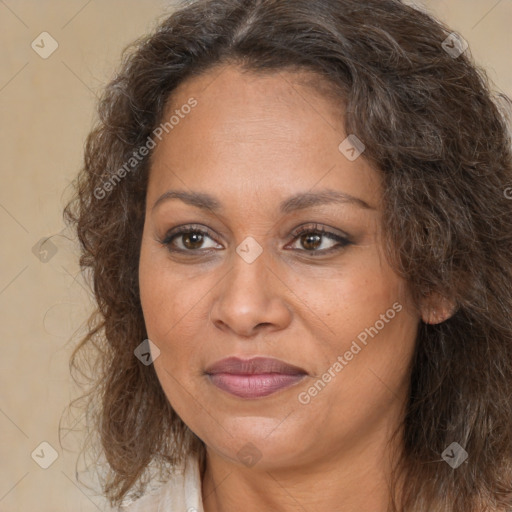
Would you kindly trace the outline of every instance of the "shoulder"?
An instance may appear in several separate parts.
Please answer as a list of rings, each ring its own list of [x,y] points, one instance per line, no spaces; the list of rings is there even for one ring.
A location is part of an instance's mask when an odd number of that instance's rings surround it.
[[[189,457],[185,462],[183,466],[175,469],[171,478],[156,490],[136,500],[126,500],[114,512],[204,512],[203,509],[201,493],[201,484],[198,461],[194,457]]]

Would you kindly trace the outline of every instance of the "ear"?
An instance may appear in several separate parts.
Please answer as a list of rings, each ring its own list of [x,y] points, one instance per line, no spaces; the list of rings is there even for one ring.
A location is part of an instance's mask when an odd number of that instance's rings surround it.
[[[423,299],[420,309],[423,322],[427,324],[438,324],[443,322],[450,318],[456,311],[456,304],[450,300],[436,292],[432,292]]]

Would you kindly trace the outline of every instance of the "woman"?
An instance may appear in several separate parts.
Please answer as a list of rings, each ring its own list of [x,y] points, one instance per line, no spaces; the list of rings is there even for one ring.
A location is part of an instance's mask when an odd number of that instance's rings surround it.
[[[131,511],[340,510],[345,511],[504,511],[512,507],[512,202],[507,191],[512,181],[511,139],[484,72],[473,64],[462,39],[431,17],[395,0],[238,0],[199,0],[182,7],[133,48],[101,100],[99,125],[89,136],[75,200],[66,207],[67,220],[76,224],[82,250],[81,265],[92,272],[98,310],[78,351],[99,347],[91,406],[97,413],[97,432],[109,469],[103,488],[112,505]]]

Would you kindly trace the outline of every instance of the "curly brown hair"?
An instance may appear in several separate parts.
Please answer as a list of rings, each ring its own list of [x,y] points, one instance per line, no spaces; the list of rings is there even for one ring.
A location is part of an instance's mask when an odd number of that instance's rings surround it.
[[[396,468],[396,480],[406,482],[399,506],[393,499],[392,510],[474,512],[512,507],[512,202],[506,192],[512,183],[512,150],[506,115],[498,102],[506,97],[493,92],[485,71],[476,65],[467,51],[456,57],[442,47],[452,31],[433,17],[397,0],[201,0],[188,2],[161,23],[155,31],[126,49],[120,71],[107,86],[99,104],[99,122],[87,139],[83,169],[78,176],[75,195],[64,210],[65,220],[75,226],[81,246],[81,268],[90,271],[98,309],[89,321],[89,330],[72,355],[72,368],[79,369],[96,354],[86,408],[96,411],[93,432],[97,432],[109,469],[103,480],[104,492],[114,505],[130,492],[144,490],[152,467],[162,475],[193,451],[204,461],[204,444],[188,428],[168,403],[153,367],[144,365],[134,356],[134,350],[147,336],[138,291],[138,266],[151,152],[125,168],[162,121],[173,91],[187,79],[228,62],[259,73],[289,69],[313,71],[324,83],[335,85],[338,100],[345,108],[344,128],[366,144],[364,156],[381,173],[385,190],[382,217],[387,258],[397,273],[406,279],[417,303],[434,291],[456,304],[456,314],[438,325],[419,324],[407,410],[403,423],[403,454]],[[439,455],[455,440],[469,453],[469,462],[454,471]]]

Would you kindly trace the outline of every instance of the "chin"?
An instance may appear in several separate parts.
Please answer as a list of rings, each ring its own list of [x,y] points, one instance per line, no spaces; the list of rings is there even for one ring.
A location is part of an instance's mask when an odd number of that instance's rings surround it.
[[[222,427],[218,425],[213,433],[211,429],[203,436],[199,435],[208,448],[220,456],[250,468],[261,470],[270,470],[290,464],[296,464],[299,456],[298,447],[305,448],[304,435],[291,432],[283,427],[282,419],[248,416],[235,418],[222,422]]]

